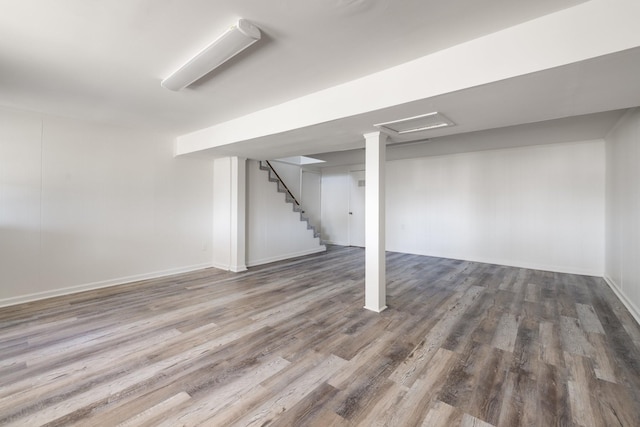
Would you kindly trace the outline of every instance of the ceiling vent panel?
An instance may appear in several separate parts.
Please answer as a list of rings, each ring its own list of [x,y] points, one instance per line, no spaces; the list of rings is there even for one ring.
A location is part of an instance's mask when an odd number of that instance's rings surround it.
[[[383,123],[375,124],[381,131],[393,136],[399,136],[426,131],[439,128],[455,126],[455,125],[452,121],[442,114],[437,112],[430,113]]]

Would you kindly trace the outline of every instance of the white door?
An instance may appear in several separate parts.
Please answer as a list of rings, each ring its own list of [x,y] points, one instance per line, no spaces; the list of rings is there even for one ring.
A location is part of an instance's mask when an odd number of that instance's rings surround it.
[[[309,219],[311,224],[315,227],[318,232],[321,231],[321,179],[321,173],[308,171],[303,170],[301,177],[301,204],[305,213],[303,214]]]
[[[350,171],[350,178],[349,209],[348,213],[349,245],[354,246],[365,247],[365,171]]]

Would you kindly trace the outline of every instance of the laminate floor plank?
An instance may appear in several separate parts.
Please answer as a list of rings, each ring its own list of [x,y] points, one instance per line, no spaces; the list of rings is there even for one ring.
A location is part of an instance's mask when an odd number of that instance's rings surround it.
[[[439,427],[460,426],[464,415],[462,411],[441,401],[436,401],[427,414],[420,427]]]
[[[565,382],[561,381],[563,370],[558,369],[558,367],[540,362],[542,363],[538,363],[537,380],[538,406],[539,411],[536,417],[537,425],[542,426],[558,425],[563,426],[572,424],[567,385]]]
[[[328,252],[254,267],[240,274],[208,269],[0,308],[0,425],[17,426],[322,426],[587,426],[640,426],[640,327],[602,279],[597,278],[398,253],[387,253],[387,310],[377,314],[364,309],[364,250],[330,245]]]
[[[384,425],[419,425],[426,417],[429,409],[435,401],[436,395],[446,381],[452,369],[459,363],[460,359],[459,355],[443,348],[439,348],[432,357],[413,383],[410,389],[400,388],[400,399],[395,398],[395,410],[387,412],[384,416]]]

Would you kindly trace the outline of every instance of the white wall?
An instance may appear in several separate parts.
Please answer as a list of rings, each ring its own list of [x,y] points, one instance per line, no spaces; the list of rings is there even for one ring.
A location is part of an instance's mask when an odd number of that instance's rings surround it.
[[[303,168],[301,171],[301,197],[300,202],[304,212],[305,217],[309,218],[309,221],[319,233],[321,230],[321,182],[322,176],[320,171],[314,171]]]
[[[239,157],[227,157],[214,160],[213,201],[213,267],[234,272],[246,271],[246,159]]]
[[[211,266],[212,169],[211,161],[173,157],[174,138],[0,108],[0,269],[3,283],[0,287],[0,305],[4,305],[149,277]]]
[[[387,250],[542,269],[602,276],[604,268],[604,140],[576,142],[389,161],[387,165],[386,241]],[[323,169],[323,230],[330,241],[340,243],[348,241],[347,216],[340,207],[348,206],[347,166]]]
[[[640,108],[627,113],[610,133],[606,136],[606,155],[607,159],[606,188],[606,253],[605,276],[610,285],[640,323],[640,154]]]
[[[232,208],[231,203],[231,157],[224,157],[226,158],[215,159],[213,165],[213,215],[212,219],[213,235],[213,241],[212,256],[213,264],[216,268],[227,270],[231,269],[231,212]]]
[[[315,226],[318,231],[321,224],[320,193],[320,180],[321,174],[319,170],[315,170],[311,168],[273,160],[269,162],[278,175],[299,203],[304,212],[304,216],[309,219],[311,225]],[[310,174],[316,174],[317,179],[308,178]],[[307,175],[306,184],[303,185],[303,175]]]
[[[276,183],[268,181],[267,172],[259,169],[257,161],[249,160],[247,164],[247,204],[246,208],[247,224],[247,267],[322,251],[326,248],[321,246],[318,238],[314,238],[312,230],[307,230],[306,223],[299,220],[299,213],[293,212],[291,203],[285,203],[285,194],[277,192]]]
[[[276,161],[269,161],[278,175],[296,199],[300,202],[301,200],[301,171],[303,169],[299,166]]]
[[[349,175],[350,171],[364,170],[364,164],[328,167],[322,169],[321,196],[321,233],[323,241],[331,244],[344,245],[349,245],[349,219],[348,215],[350,202],[350,187],[351,183]]]

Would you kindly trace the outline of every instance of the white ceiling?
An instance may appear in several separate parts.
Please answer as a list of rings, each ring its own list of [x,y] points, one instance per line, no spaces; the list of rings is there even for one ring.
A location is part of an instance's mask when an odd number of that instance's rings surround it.
[[[388,143],[386,157],[388,161],[429,156],[437,156],[487,150],[506,149],[534,145],[580,142],[590,140],[603,138],[609,130],[618,122],[625,110],[616,110],[606,112],[596,113],[545,121],[463,133],[453,133],[449,135],[417,141],[393,143]],[[315,154],[314,157],[325,162],[311,167],[320,168],[335,166],[365,164],[365,152],[363,148]]]
[[[259,159],[277,158],[300,154],[311,155],[364,147],[363,134],[377,130],[373,124],[436,111],[442,112],[457,124],[452,127],[435,129],[405,137],[393,137],[390,143],[429,138],[433,140],[450,135],[492,130],[496,138],[501,137],[503,128],[536,123],[556,122],[534,127],[539,131],[546,126],[553,127],[555,134],[545,134],[544,140],[529,139],[530,144],[594,139],[603,137],[623,114],[623,109],[640,105],[640,47],[625,51],[471,88],[378,110],[280,133],[212,148],[202,152],[217,156],[236,155]],[[589,115],[587,120],[556,120]],[[518,141],[513,139],[512,143],[517,147]]]
[[[421,0],[125,0],[0,0],[0,105],[64,116],[179,135],[219,123],[378,71],[431,53],[584,2],[580,0],[457,0],[443,1]],[[263,39],[203,80],[180,92],[172,92],[160,87],[160,81],[214,39],[241,16],[262,29]],[[351,134],[353,128],[338,128],[331,132]],[[498,122],[489,120],[482,126],[500,126]]]

